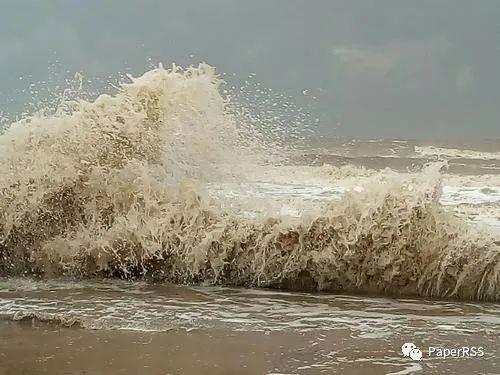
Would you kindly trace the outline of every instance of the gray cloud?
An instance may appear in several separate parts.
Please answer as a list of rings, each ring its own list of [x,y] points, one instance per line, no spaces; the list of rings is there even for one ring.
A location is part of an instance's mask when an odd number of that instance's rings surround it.
[[[484,0],[478,3],[465,0],[423,0],[412,2],[393,0],[311,0],[186,0],[181,2],[161,0],[122,0],[111,1],[89,0],[14,1],[0,0],[0,112],[14,114],[22,111],[30,95],[26,89],[31,82],[44,81],[54,87],[78,70],[96,82],[94,89],[119,73],[139,73],[147,69],[151,62],[186,64],[205,61],[218,67],[230,83],[241,85],[251,72],[263,85],[293,97],[296,103],[313,112],[312,118],[320,118],[319,131],[343,136],[368,137],[500,137],[500,77],[497,70],[500,65],[500,1]],[[306,88],[309,95],[301,94]]]

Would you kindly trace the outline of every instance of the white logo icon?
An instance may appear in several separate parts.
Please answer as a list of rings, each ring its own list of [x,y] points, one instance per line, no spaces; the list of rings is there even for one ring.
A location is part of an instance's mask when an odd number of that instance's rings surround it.
[[[402,352],[404,356],[405,357],[409,357],[413,360],[418,361],[422,358],[422,353],[420,349],[416,347],[417,346],[412,343],[405,343],[402,347]]]
[[[415,361],[419,361],[422,357],[422,353],[420,349],[416,348],[411,351],[410,352],[410,358]]]

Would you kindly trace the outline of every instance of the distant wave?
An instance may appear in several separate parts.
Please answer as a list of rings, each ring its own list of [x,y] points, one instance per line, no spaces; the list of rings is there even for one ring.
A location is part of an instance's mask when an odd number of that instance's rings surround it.
[[[492,160],[500,160],[500,152],[489,152],[469,150],[458,149],[450,148],[444,148],[432,146],[415,146],[415,152],[422,156],[435,156],[447,158],[462,159]]]

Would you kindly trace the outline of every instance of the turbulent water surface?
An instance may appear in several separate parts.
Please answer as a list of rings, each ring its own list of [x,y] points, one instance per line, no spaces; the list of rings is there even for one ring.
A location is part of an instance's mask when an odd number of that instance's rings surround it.
[[[0,373],[101,373],[166,373],[276,373],[365,372],[372,373],[491,373],[498,368],[500,297],[500,142],[420,142],[409,140],[339,140],[289,132],[285,122],[248,111],[220,92],[220,81],[211,67],[204,65],[186,70],[157,68],[123,85],[115,96],[102,95],[93,102],[64,99],[54,112],[45,111],[10,125],[0,137],[0,275],[0,334]],[[483,346],[486,354],[483,358],[443,360],[429,357],[417,363],[401,356],[401,343],[410,341],[420,346]]]

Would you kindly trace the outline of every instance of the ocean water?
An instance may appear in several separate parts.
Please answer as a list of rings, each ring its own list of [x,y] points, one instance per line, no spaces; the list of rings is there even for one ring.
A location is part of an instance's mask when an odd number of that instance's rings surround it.
[[[440,373],[493,373],[498,370],[500,302],[500,141],[479,142],[394,140],[341,140],[288,130],[286,122],[247,111],[220,88],[222,83],[212,67],[202,65],[187,69],[159,67],[122,85],[115,95],[102,95],[92,102],[77,99],[63,100],[54,111],[45,110],[10,125],[0,136],[0,336],[0,373],[108,373],[178,373],[307,374],[339,372],[385,374]],[[484,347],[484,357],[442,359],[425,355],[427,346],[453,348],[472,346]],[[425,354],[420,362],[401,356],[401,344],[413,341]]]
[[[391,299],[363,296],[317,294],[241,288],[158,285],[142,282],[130,282],[111,280],[75,281],[63,280],[41,281],[12,278],[0,281],[0,335],[1,370],[8,374],[22,373],[119,374],[123,373],[172,374],[220,373],[249,374],[313,374],[339,372],[351,374],[438,373],[495,373],[500,365],[498,331],[500,323],[499,305],[413,299]],[[459,348],[463,346],[484,347],[485,355],[477,358],[427,358],[425,351],[428,346]],[[416,362],[401,356],[401,345],[411,341],[424,350],[424,359]]]

